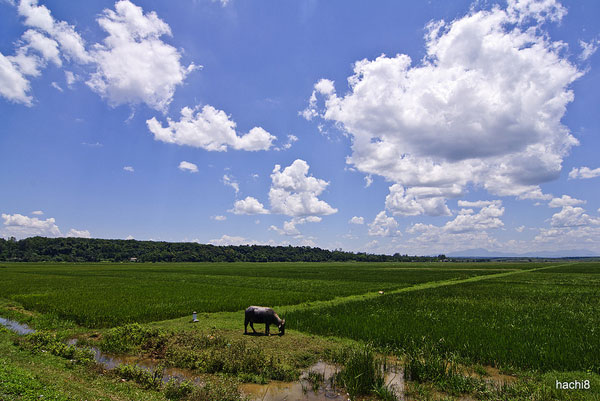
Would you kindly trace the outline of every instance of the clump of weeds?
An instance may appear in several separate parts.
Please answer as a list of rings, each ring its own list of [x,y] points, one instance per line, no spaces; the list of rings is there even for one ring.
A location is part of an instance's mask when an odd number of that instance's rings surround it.
[[[161,330],[148,328],[139,324],[135,323],[109,329],[104,335],[99,345],[102,350],[106,352],[119,353],[124,353],[138,351],[142,349],[155,352],[160,351],[166,344],[169,334]]]
[[[52,354],[72,361],[76,364],[91,364],[94,360],[94,356],[91,350],[70,345],[64,343],[54,332],[38,331],[38,332],[23,337],[19,337],[16,341],[16,344],[23,348],[35,353],[44,352],[48,352]]]
[[[453,395],[457,395],[485,390],[485,384],[481,379],[465,376],[454,354],[446,352],[432,345],[425,345],[421,348],[413,347],[406,353],[404,373],[405,379],[415,381],[419,383],[431,382],[440,390]]]
[[[394,398],[384,398],[388,400],[394,400],[396,397],[392,389],[388,388],[385,384],[384,378],[386,365],[385,358],[379,357],[374,347],[369,344],[357,347],[350,349],[345,352],[347,356],[343,367],[337,375],[336,380],[340,385],[344,387],[353,401],[358,396],[375,394]]]
[[[162,386],[163,370],[163,366],[158,366],[152,370],[145,369],[137,365],[121,364],[114,369],[114,373],[120,377],[127,380],[131,380],[139,384],[143,387],[149,389],[159,390]]]
[[[310,370],[307,374],[306,379],[311,385],[312,388],[314,392],[317,392],[322,385],[324,384],[325,378],[324,374],[316,371]]]

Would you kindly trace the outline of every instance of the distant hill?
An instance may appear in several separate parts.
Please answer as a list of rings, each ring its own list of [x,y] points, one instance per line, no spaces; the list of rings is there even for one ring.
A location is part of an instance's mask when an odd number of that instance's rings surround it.
[[[447,257],[491,258],[495,257],[502,258],[517,258],[528,257],[551,258],[585,257],[600,257],[599,253],[584,249],[578,250],[550,251],[536,251],[519,254],[520,253],[508,253],[496,251],[490,251],[480,248],[475,249],[471,249],[449,253]]]

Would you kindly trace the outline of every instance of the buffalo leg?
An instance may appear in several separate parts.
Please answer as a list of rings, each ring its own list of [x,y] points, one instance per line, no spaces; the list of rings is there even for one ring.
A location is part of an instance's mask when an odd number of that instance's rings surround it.
[[[256,332],[256,331],[253,325],[253,322],[250,322],[250,326],[252,329],[255,334]]]
[[[249,321],[247,320],[246,319],[244,325],[245,327],[244,334],[247,334],[247,328]]]
[[[266,323],[265,332],[266,335],[269,335],[269,325],[270,327],[269,323]]]

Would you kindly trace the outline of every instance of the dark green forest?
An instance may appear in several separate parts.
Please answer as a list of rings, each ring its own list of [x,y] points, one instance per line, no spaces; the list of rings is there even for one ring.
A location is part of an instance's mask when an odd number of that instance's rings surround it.
[[[0,238],[0,261],[40,262],[44,261],[67,262],[129,262],[133,261],[142,262],[318,262],[341,261],[384,262],[420,261],[429,261],[445,259],[444,255],[432,257],[402,255],[398,253],[391,255],[383,255],[347,252],[339,250],[332,251],[315,247],[274,246],[254,245],[230,246],[218,246],[194,243],[178,243],[147,241],[103,239],[32,237],[20,240],[12,238],[7,240]]]

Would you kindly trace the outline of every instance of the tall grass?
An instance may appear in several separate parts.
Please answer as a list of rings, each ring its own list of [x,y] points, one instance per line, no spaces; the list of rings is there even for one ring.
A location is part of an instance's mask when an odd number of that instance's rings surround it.
[[[386,364],[385,357],[381,357],[372,345],[367,344],[346,350],[346,354],[344,358],[344,366],[337,375],[336,380],[345,389],[352,400],[356,399],[358,396],[377,395],[379,399],[388,400],[397,400],[394,390],[385,385],[385,376]]]

